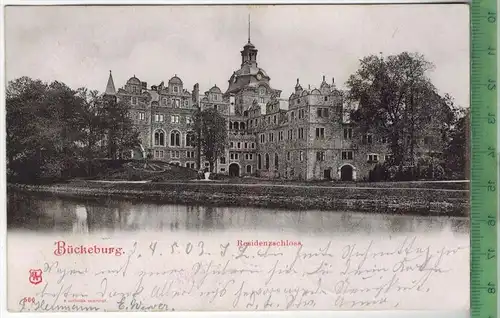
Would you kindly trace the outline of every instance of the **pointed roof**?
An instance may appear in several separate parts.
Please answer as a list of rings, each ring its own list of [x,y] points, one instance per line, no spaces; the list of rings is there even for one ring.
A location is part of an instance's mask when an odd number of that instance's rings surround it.
[[[116,95],[116,91],[112,75],[111,70],[110,71],[110,72],[107,84],[104,95]]]

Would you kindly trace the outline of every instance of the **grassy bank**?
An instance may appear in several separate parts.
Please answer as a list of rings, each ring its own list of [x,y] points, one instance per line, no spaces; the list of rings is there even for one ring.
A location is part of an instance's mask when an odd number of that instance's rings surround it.
[[[96,198],[111,197],[120,198],[137,202],[150,202],[176,204],[227,206],[249,206],[267,208],[297,210],[313,209],[322,210],[350,210],[363,212],[376,213],[461,216],[468,216],[468,191],[460,190],[402,187],[379,187],[358,186],[353,186],[346,184],[339,186],[262,184],[257,185],[220,182],[182,182],[129,184],[123,183],[98,183],[86,181],[80,181],[46,186],[8,184],[8,191],[22,191],[42,193],[50,195],[74,198]]]

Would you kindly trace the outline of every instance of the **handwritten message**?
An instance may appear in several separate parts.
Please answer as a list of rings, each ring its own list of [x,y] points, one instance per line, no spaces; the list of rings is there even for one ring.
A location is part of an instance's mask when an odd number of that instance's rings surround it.
[[[416,236],[404,236],[352,241],[347,237],[343,239],[297,240],[289,244],[282,240],[262,238],[263,241],[284,242],[283,244],[243,244],[237,240],[222,241],[220,237],[211,239],[200,236],[200,240],[164,239],[158,233],[158,239],[142,240],[105,239],[90,242],[77,237],[39,242],[21,265],[14,264],[12,253],[9,257],[9,307],[15,311],[173,311],[196,310],[311,310],[444,309],[468,309],[468,246],[450,246],[438,240],[431,243]]]

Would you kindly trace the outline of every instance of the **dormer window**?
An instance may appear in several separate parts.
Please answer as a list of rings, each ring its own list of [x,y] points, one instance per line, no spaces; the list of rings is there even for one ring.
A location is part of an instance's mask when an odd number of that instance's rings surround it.
[[[174,86],[173,89],[174,93],[178,93],[179,92],[179,88],[176,86]]]
[[[260,87],[259,90],[259,94],[261,95],[265,95],[266,94],[266,90],[265,87]]]
[[[213,96],[213,100],[216,101],[218,100],[218,95],[214,94]]]

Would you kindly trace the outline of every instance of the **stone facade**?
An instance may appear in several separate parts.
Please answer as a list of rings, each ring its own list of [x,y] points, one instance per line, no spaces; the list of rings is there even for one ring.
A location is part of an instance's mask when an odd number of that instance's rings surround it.
[[[176,75],[169,80],[167,86],[163,83],[149,87],[133,75],[116,93],[111,73],[105,94],[130,101],[132,119],[139,130],[142,144],[140,151],[134,152],[134,157],[142,159],[149,148],[155,160],[161,160],[195,169],[208,167],[208,162],[202,161],[202,167],[196,167],[197,153],[190,140],[192,113],[198,106],[202,109],[215,108],[226,118],[228,127],[228,144],[224,155],[216,161],[215,169],[219,173],[241,176],[250,175],[271,178],[314,180],[328,179],[337,180],[360,180],[368,178],[369,172],[377,164],[389,159],[389,147],[387,141],[376,134],[366,133],[344,120],[343,93],[337,89],[333,80],[329,84],[324,76],[318,88],[302,88],[298,78],[294,91],[287,100],[280,98],[281,91],[271,87],[271,79],[264,70],[257,65],[257,49],[249,40],[241,52],[242,61],[239,69],[231,75],[225,92],[215,85],[200,96],[198,83],[191,92],[186,90],[181,79]],[[427,136],[420,136],[415,154],[429,151],[441,151],[439,142]]]

